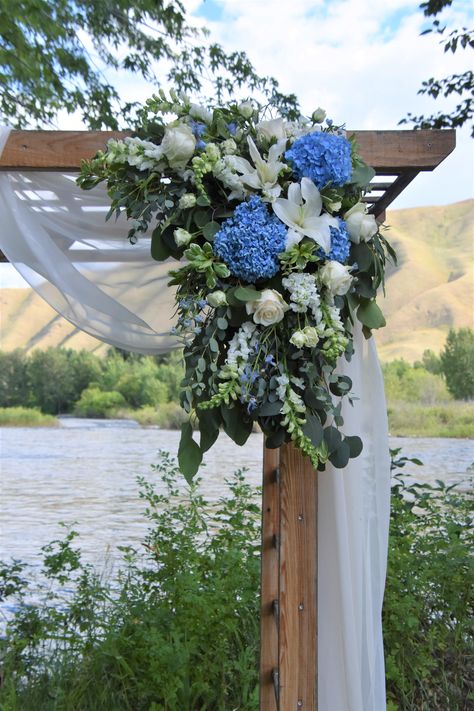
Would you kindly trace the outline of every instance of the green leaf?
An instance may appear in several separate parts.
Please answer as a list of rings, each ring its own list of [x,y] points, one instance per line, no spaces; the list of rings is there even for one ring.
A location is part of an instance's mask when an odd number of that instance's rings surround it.
[[[259,407],[258,412],[258,416],[274,416],[279,415],[283,404],[280,400],[277,400],[273,402],[266,402]]]
[[[180,469],[187,482],[191,483],[193,478],[197,472],[202,461],[202,452],[198,444],[192,438],[193,431],[189,421],[182,424],[181,429],[181,437],[178,452],[178,460]]]
[[[253,301],[257,301],[261,293],[254,288],[254,287],[249,286],[245,287],[239,287],[235,290],[233,294],[235,298],[242,302]]]
[[[225,318],[221,317],[220,316],[217,320],[217,327],[222,330],[226,330],[228,326],[228,322]]]
[[[359,187],[363,188],[367,186],[376,174],[375,170],[371,167],[363,163],[356,166],[353,170],[352,174],[351,183]]]
[[[357,264],[360,271],[368,271],[371,266],[373,262],[373,255],[372,251],[368,245],[364,242],[360,242],[359,244],[353,244],[351,250],[351,256]]]
[[[196,210],[193,216],[194,223],[200,228],[204,228],[204,227],[209,221],[210,213],[206,210]]]
[[[203,453],[209,450],[213,445],[219,436],[219,428],[221,421],[220,413],[218,409],[210,409],[208,410],[198,410],[199,425],[200,433],[200,448]]]
[[[324,429],[324,440],[326,443],[329,452],[331,453],[337,450],[341,444],[342,438],[341,433],[335,427],[329,426]]]
[[[166,260],[170,255],[171,257],[171,252],[167,246],[164,242],[162,238],[162,227],[156,227],[153,231],[152,235],[151,246],[151,255],[154,260],[158,261],[162,261]]]
[[[348,444],[350,451],[350,457],[353,458],[358,457],[362,451],[363,447],[362,440],[357,436],[347,436],[344,441]]]
[[[350,457],[350,449],[349,444],[344,440],[337,449],[330,454],[329,459],[333,466],[340,469],[346,467],[349,461]]]
[[[357,316],[363,325],[370,329],[377,329],[385,326],[386,322],[382,312],[375,301],[365,301],[364,299],[361,303],[357,311]]]
[[[206,223],[202,229],[203,234],[206,240],[212,242],[216,233],[220,230],[220,223],[213,221]]]
[[[196,204],[201,207],[206,207],[210,205],[210,202],[208,197],[204,195],[199,195],[196,200]]]
[[[221,413],[225,431],[228,435],[236,444],[241,445],[245,444],[252,430],[253,422],[244,420],[243,413],[240,408],[234,407],[229,408],[225,406],[221,406]]]
[[[216,339],[212,337],[212,338],[209,339],[209,347],[212,352],[216,353],[219,351],[219,347],[218,343]]]
[[[323,439],[323,429],[319,418],[314,415],[310,414],[306,417],[306,422],[302,429],[303,429],[304,434],[310,438],[313,446],[318,447]]]
[[[266,437],[265,442],[265,446],[270,449],[275,449],[279,447],[283,444],[285,440],[286,432],[284,428],[280,428],[274,432],[273,432]]]

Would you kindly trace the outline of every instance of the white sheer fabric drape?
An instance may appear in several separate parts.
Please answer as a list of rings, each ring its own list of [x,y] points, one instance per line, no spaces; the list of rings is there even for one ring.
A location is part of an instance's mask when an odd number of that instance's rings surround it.
[[[166,352],[176,345],[169,333],[173,320],[173,293],[166,285],[170,264],[158,264],[149,257],[150,241],[145,238],[132,247],[126,240],[127,226],[124,220],[104,222],[108,201],[104,190],[82,191],[74,184],[74,177],[55,173],[0,173],[0,248],[32,287],[57,311],[79,328],[112,345],[144,353]],[[339,370],[352,377],[354,394],[360,399],[344,408],[345,432],[359,434],[364,442],[364,451],[343,470],[329,469],[320,475],[319,504],[319,644],[318,657],[319,711],[386,711],[381,612],[386,565],[390,491],[387,428],[383,384],[373,341],[367,341],[358,330],[355,337],[356,354],[351,363],[341,362]],[[4,129],[0,134],[0,152],[8,134]]]

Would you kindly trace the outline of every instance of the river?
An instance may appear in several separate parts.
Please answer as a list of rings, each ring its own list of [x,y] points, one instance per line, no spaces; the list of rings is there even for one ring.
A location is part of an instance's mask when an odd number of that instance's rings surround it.
[[[80,534],[80,544],[85,561],[102,566],[105,560],[117,559],[117,546],[139,544],[148,525],[142,514],[144,503],[139,499],[136,476],[146,476],[149,480],[158,479],[149,466],[157,461],[159,449],[177,454],[179,432],[140,427],[132,421],[82,420],[64,417],[59,428],[0,428],[0,438],[2,455],[0,521],[0,559],[18,558],[38,567],[41,547],[62,534],[59,523],[73,524]],[[465,480],[474,458],[474,444],[472,440],[391,438],[390,447],[401,447],[404,455],[420,457],[425,467],[407,466],[404,471],[413,473],[419,480],[432,481],[439,478],[449,484]],[[249,482],[256,486],[261,483],[262,437],[258,434],[252,434],[245,447],[237,447],[222,433],[216,445],[205,457],[205,466],[202,471],[204,495],[213,500],[218,499],[224,492],[223,480],[237,468],[247,467]]]

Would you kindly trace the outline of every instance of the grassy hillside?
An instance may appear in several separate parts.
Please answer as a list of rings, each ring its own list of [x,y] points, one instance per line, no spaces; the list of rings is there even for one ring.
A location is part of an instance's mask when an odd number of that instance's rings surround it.
[[[442,349],[449,327],[473,326],[473,226],[474,200],[446,206],[417,208],[387,212],[388,237],[399,254],[399,265],[397,269],[390,268],[387,283],[387,295],[380,303],[387,318],[388,326],[377,334],[376,339],[382,361],[402,357],[411,362],[419,358],[424,350],[429,348],[437,352]],[[20,347],[30,350],[55,345],[98,352],[104,351],[105,347],[95,339],[81,332],[59,316],[30,289],[2,289],[0,293],[1,334],[0,348],[7,351]]]

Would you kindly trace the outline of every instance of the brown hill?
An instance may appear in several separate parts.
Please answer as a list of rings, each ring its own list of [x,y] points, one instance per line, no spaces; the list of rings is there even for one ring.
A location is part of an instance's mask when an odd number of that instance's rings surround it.
[[[411,362],[421,357],[423,351],[429,348],[437,352],[442,349],[449,327],[473,326],[473,302],[474,290],[473,267],[473,229],[474,199],[446,206],[415,208],[387,212],[387,236],[399,254],[398,268],[389,267],[386,289],[387,296],[379,301],[387,319],[387,327],[375,335],[382,361],[402,357]],[[0,311],[2,322],[0,348],[8,351],[18,347],[29,349],[59,346],[102,352],[106,351],[106,346],[87,334],[81,332],[54,312],[49,305],[29,289],[0,289]]]

